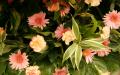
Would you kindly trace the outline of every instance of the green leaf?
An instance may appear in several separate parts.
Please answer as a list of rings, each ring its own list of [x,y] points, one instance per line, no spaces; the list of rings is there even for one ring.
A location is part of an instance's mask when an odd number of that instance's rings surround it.
[[[36,36],[36,34],[28,34],[23,37],[29,39],[30,39],[34,36]]]
[[[75,69],[75,65],[76,67],[75,62],[75,54],[73,54],[70,58],[73,68]]]
[[[69,3],[75,4],[77,2],[74,0],[68,0],[71,2]]]
[[[76,45],[78,44],[74,43],[72,45],[68,47],[63,56],[63,62],[62,60],[63,64],[70,56],[71,58],[71,56],[75,51],[77,49],[74,49],[78,46]]]
[[[19,13],[15,10],[12,10],[11,23],[11,24],[13,27],[14,31],[12,32],[17,32],[19,26],[21,21],[21,17]]]
[[[53,64],[49,64],[49,62],[47,61],[45,62],[44,60],[42,63],[42,60],[39,66],[40,71],[41,69],[41,75],[52,75],[54,67]],[[55,63],[54,62],[54,64],[55,64]]]
[[[117,52],[117,50],[120,54],[120,44],[114,44],[116,45],[111,45],[112,50],[113,52]]]
[[[75,53],[75,63],[78,70],[79,70],[79,66],[82,56],[82,50],[81,46],[77,46]]]
[[[0,55],[4,54],[3,53],[4,47],[5,49],[5,44],[4,43],[0,43]]]
[[[94,64],[96,69],[97,69],[99,73],[103,73],[108,71],[107,68],[107,67],[103,61],[99,59],[95,59],[93,63]]]
[[[91,31],[93,34],[96,30],[98,25],[98,23],[94,16],[92,14],[91,17],[93,24],[93,28],[92,26]]]
[[[0,42],[4,42],[6,38],[7,35],[6,32],[3,32],[2,36],[1,34],[0,37]]]
[[[55,47],[59,47],[63,45],[60,43],[60,42],[56,42],[54,43]]]
[[[73,17],[72,18],[72,31],[73,31],[75,35],[77,40],[80,41],[81,41],[81,35],[79,29],[79,27],[77,23]]]
[[[54,15],[53,20],[58,20],[60,16],[59,12],[54,12]]]
[[[48,36],[53,33],[51,32],[38,32],[41,34],[45,36]]]
[[[17,70],[11,69],[10,65],[9,64],[6,68],[5,73],[2,75],[25,75],[24,71]],[[1,74],[0,73],[0,75],[1,75]]]
[[[80,73],[79,75],[99,75],[99,72],[98,71],[92,63],[88,64],[85,64],[87,63],[80,61],[83,62],[79,64],[81,64],[80,67],[80,71],[79,69]]]
[[[91,40],[86,40],[82,41],[82,45],[90,48],[93,48],[93,50],[103,50],[107,48],[108,47],[106,47],[100,42],[90,39]]]
[[[11,49],[15,47],[14,45],[5,45],[3,52],[3,54],[6,53],[8,53]]]
[[[0,75],[3,75],[4,71],[5,73],[6,65],[8,63],[2,62],[0,62]]]

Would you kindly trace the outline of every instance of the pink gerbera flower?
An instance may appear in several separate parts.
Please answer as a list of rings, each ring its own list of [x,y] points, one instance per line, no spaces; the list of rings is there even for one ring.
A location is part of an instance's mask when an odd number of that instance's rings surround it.
[[[111,50],[107,48],[104,50],[95,51],[97,55],[103,57],[108,55],[111,51]],[[110,42],[109,39],[107,39],[102,42],[102,43],[104,46],[108,47]]]
[[[29,25],[34,27],[38,27],[42,29],[43,29],[44,26],[45,28],[47,23],[48,25],[49,21],[48,23],[49,19],[45,19],[46,13],[40,12],[41,13],[37,13],[29,17],[28,18],[28,23]]]
[[[104,19],[105,26],[106,25],[108,26],[112,29],[118,29],[120,26],[120,13],[114,10],[115,11],[110,12],[104,16],[103,20]]]
[[[60,2],[60,5],[63,6],[63,9],[60,10],[60,13],[61,17],[64,16],[69,13],[70,9],[69,3],[68,5],[66,2]]]
[[[82,52],[84,57],[85,57],[86,63],[89,63],[93,61],[93,59],[92,61],[93,57],[96,53],[90,49],[86,49]]]
[[[111,51],[112,50],[107,49],[109,50],[106,50],[96,51],[96,54],[101,57],[107,56]]]
[[[20,49],[17,53],[13,53],[9,56],[9,60],[10,62],[9,63],[11,64],[11,68],[16,70],[20,70],[25,68],[29,65],[28,60],[26,53],[21,53]]]
[[[65,75],[69,74],[67,69],[68,68],[64,67],[61,69],[55,69],[55,73],[52,74],[54,75]]]
[[[110,40],[108,39],[105,40],[101,43],[105,46],[109,46],[110,42]]]
[[[67,7],[65,8],[61,10],[60,9],[60,13],[61,17],[64,16],[69,13],[70,9],[71,8]]]
[[[60,26],[59,25],[55,31],[55,37],[59,39],[64,35],[62,34],[68,30],[70,29],[68,28],[64,28],[64,27],[61,23]]]

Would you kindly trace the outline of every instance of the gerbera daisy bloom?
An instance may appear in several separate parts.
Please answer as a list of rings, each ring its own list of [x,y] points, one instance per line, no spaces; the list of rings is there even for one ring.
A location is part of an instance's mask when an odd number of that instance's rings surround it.
[[[45,41],[43,36],[37,35],[38,36],[34,36],[30,42],[29,44],[32,49],[36,52],[40,52],[40,53],[44,52],[45,48],[46,50],[47,44],[46,46],[46,41]]]
[[[110,42],[110,40],[108,39],[105,40],[101,43],[105,46],[109,46]]]
[[[103,0],[87,0],[83,1],[87,4],[90,4],[92,6],[97,6],[101,4],[99,3]]]
[[[62,34],[68,30],[70,29],[68,28],[64,28],[64,25],[60,24],[55,31],[55,37],[59,39],[64,35]]]
[[[46,13],[40,12],[41,13],[37,13],[29,17],[28,18],[28,23],[29,25],[34,27],[38,27],[42,29],[43,29],[44,26],[45,28],[47,23],[48,25],[49,21],[48,23],[49,19],[45,19]]]
[[[106,49],[108,50],[103,50],[95,51],[98,56],[103,57],[108,55],[111,51],[112,50]]]
[[[25,72],[26,74],[27,75],[40,75],[41,73],[38,66],[31,66],[27,67]]]
[[[60,13],[61,17],[64,16],[69,13],[70,9],[71,8],[67,7],[65,8],[61,10],[60,9]]]
[[[55,12],[53,11],[58,11],[60,9],[59,6],[59,2],[55,3],[53,3],[47,6],[48,10],[48,11]]]
[[[62,40],[66,42],[64,43],[67,45],[69,45],[70,42],[75,40],[76,38],[73,31],[71,30],[66,31],[64,34],[63,32]]]
[[[103,20],[104,20],[105,25],[110,27],[112,29],[118,29],[120,26],[120,13],[114,10],[111,12],[110,12],[104,16]]]
[[[52,74],[54,75],[68,75],[69,73],[67,68],[65,67],[61,68],[63,69],[55,69],[55,73]]]
[[[21,53],[20,49],[17,53],[13,53],[9,56],[9,60],[10,62],[9,63],[11,64],[11,68],[16,70],[20,70],[26,68],[28,65],[29,67],[28,57],[27,59],[28,55],[27,57],[26,53]]]
[[[83,53],[82,51],[84,58],[85,56],[86,63],[90,63],[94,60],[92,60],[94,55],[97,54],[95,52],[90,49],[85,49],[84,51],[83,49]]]
[[[68,5],[66,2],[60,2],[60,5],[64,8],[60,10],[60,13],[61,17],[64,16],[69,13],[70,9],[69,3]]]
[[[107,48],[104,50],[95,51],[97,55],[103,57],[108,55],[111,51],[111,50]],[[103,41],[102,44],[107,47],[109,46],[110,41],[107,39]]]

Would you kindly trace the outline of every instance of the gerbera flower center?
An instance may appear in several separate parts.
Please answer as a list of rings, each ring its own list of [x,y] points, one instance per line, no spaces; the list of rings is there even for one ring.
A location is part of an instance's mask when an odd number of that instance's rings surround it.
[[[114,14],[112,14],[110,18],[111,21],[117,23],[119,20],[118,15]]]
[[[58,75],[65,75],[68,74],[64,71],[60,71],[59,70]]]
[[[16,55],[16,62],[18,63],[22,63],[23,62],[23,58],[21,54],[17,54],[19,55]]]
[[[43,18],[36,18],[35,21],[37,24],[41,24],[43,20],[41,19]]]
[[[110,42],[109,40],[106,40],[101,43],[105,46],[108,46]]]
[[[83,53],[84,56],[89,56],[91,54],[91,50],[84,50]]]

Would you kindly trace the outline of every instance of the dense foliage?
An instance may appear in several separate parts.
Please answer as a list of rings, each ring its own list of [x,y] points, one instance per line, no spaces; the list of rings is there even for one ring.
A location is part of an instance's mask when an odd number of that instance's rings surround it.
[[[116,71],[120,69],[120,28],[119,30],[120,24],[120,0],[0,0],[0,75],[31,75],[26,73],[26,67],[38,65],[41,73],[40,75],[96,75],[120,75],[118,74],[112,74]],[[12,54],[13,55],[21,53],[19,52],[27,54],[23,56],[24,58],[28,60],[24,65],[26,64],[27,66],[23,68],[18,66],[16,68],[14,60],[18,60],[15,62],[20,62],[25,59],[23,59],[19,57],[18,59],[12,58]],[[118,15],[117,20],[114,16],[111,21],[106,17],[111,13],[115,13],[115,15]],[[66,74],[65,73],[57,74],[57,70],[55,69],[63,69],[61,70],[67,69]],[[103,28],[108,25],[108,30]],[[99,55],[99,51],[100,51],[104,54]],[[92,4],[92,2],[95,2],[99,4]],[[112,20],[114,20],[113,24],[112,25]],[[88,56],[90,58],[85,58]],[[35,75],[39,75],[37,74],[32,74]],[[27,63],[29,63],[29,66],[28,65]]]

